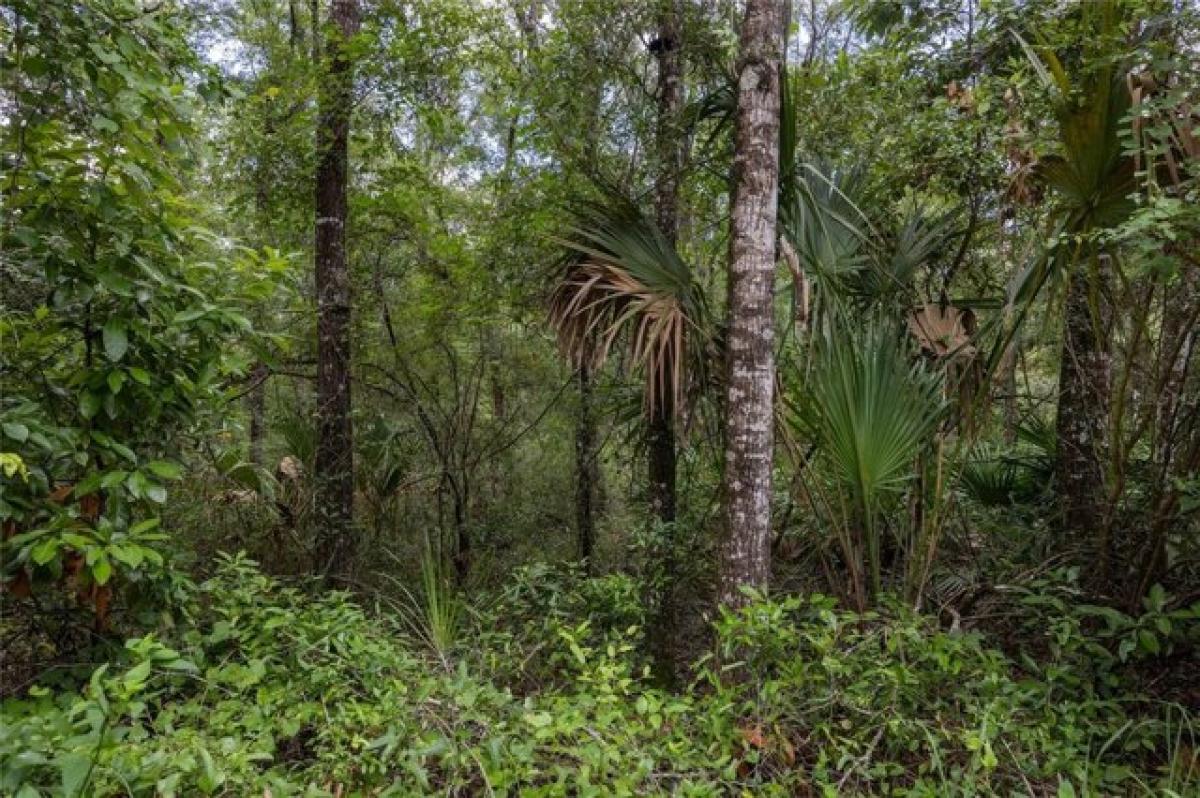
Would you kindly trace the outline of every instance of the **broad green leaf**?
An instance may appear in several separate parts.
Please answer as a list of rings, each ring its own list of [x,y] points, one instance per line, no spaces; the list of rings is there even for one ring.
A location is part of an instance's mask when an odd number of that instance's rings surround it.
[[[20,443],[26,441],[29,436],[29,432],[28,427],[23,424],[15,422],[7,422],[0,426],[6,436]]]
[[[102,331],[102,335],[105,352],[108,358],[114,362],[121,360],[128,348],[128,340],[125,322],[118,318],[110,318],[105,324]]]
[[[58,759],[58,766],[60,771],[63,794],[71,798],[77,798],[83,795],[92,765],[91,759],[87,756],[77,753],[68,753]]]
[[[106,557],[101,557],[92,568],[92,575],[97,584],[102,585],[106,584],[112,576],[112,566],[110,560]]]
[[[182,468],[177,464],[171,462],[158,460],[146,463],[145,468],[159,478],[171,480],[179,479],[182,475]]]

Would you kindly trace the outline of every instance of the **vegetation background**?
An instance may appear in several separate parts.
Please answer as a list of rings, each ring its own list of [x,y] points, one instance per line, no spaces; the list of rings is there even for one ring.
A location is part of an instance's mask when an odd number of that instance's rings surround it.
[[[7,795],[1200,795],[1200,370],[1195,363],[1200,316],[1200,7],[1178,0],[5,0],[0,1],[0,554],[0,793]]]

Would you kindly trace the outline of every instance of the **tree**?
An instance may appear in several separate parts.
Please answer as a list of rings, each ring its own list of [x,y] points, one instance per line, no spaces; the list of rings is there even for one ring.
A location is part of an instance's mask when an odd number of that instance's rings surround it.
[[[658,65],[658,83],[656,145],[659,160],[654,192],[655,216],[658,227],[669,244],[675,247],[678,231],[678,201],[682,151],[679,142],[678,119],[683,99],[683,88],[681,66],[681,30],[675,0],[664,0],[659,22],[658,36],[652,46]],[[652,512],[664,523],[674,522],[676,513],[676,451],[673,419],[676,408],[669,394],[664,394],[663,399],[653,410],[648,423],[650,501]]]
[[[1134,160],[1125,153],[1119,136],[1131,101],[1125,78],[1129,66],[1113,56],[1122,29],[1118,2],[1084,4],[1081,24],[1093,35],[1078,74],[1073,79],[1049,46],[1034,48],[1021,41],[1044,84],[1051,92],[1059,129],[1058,152],[1041,159],[1037,172],[1056,196],[1055,237],[1062,237],[1023,279],[1019,290],[1033,296],[1055,270],[1067,279],[1056,424],[1057,442],[1055,477],[1065,539],[1086,540],[1093,538],[1098,550],[1094,571],[1106,579],[1111,561],[1111,540],[1105,519],[1106,469],[1110,434],[1109,412],[1112,389],[1112,361],[1110,342],[1113,314],[1111,298],[1116,254],[1104,245],[1099,234],[1127,219],[1134,207],[1128,196],[1136,189]]]
[[[577,367],[593,371],[603,365],[619,338],[628,344],[633,367],[644,373],[646,419],[660,418],[665,405],[676,407],[682,397],[687,370],[696,370],[710,332],[707,302],[690,266],[683,261],[661,230],[632,206],[613,198],[610,204],[582,207],[574,221],[572,238],[560,240],[571,254],[571,262],[550,298],[550,323],[556,330],[561,348]]]
[[[110,610],[140,609],[139,602],[164,596],[173,579],[163,542],[177,540],[159,530],[159,510],[168,498],[168,483],[180,477],[180,441],[205,412],[221,408],[221,384],[236,377],[232,347],[252,337],[250,324],[238,307],[239,261],[208,245],[212,235],[198,226],[207,208],[187,200],[184,189],[203,94],[217,95],[187,45],[188,31],[179,15],[147,13],[133,0],[98,0],[83,5],[62,0],[23,0],[5,5],[6,42],[0,87],[6,100],[0,130],[4,214],[0,223],[0,447],[7,465],[0,486],[0,558],[6,589],[5,612],[45,614],[56,646],[69,647],[76,599],[91,605],[93,630],[103,630]],[[184,86],[189,73],[198,92]]]
[[[318,434],[314,470],[318,519],[317,570],[331,580],[344,579],[353,551],[352,533],[354,486],[354,471],[350,360],[351,283],[346,249],[348,144],[352,104],[353,68],[350,43],[360,27],[357,0],[333,0],[325,50],[329,63],[321,91],[317,154],[315,229],[315,268],[318,326],[317,409]]]
[[[718,602],[729,607],[745,604],[743,586],[766,587],[770,573],[771,495],[773,453],[774,341],[773,296],[779,168],[778,164],[783,20],[781,4],[768,0],[749,0],[742,25],[737,80],[737,109],[731,219],[728,348],[727,420],[723,491],[725,529],[720,548]]]
[[[595,522],[593,508],[599,473],[595,436],[595,423],[593,409],[593,389],[590,369],[586,361],[578,367],[576,376],[579,388],[579,400],[578,417],[575,430],[576,464],[575,508],[576,514],[577,551],[588,572],[592,572],[595,537]]]

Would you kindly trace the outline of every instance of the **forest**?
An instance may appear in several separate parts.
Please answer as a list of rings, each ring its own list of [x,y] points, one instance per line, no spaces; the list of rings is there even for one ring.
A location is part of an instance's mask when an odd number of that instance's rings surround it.
[[[1200,4],[1193,0],[0,0],[0,796],[308,796],[1200,796]]]

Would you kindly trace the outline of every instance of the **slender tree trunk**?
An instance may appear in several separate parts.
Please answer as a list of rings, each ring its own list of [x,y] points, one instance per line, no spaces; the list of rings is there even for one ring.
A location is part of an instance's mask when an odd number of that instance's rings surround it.
[[[589,367],[585,364],[578,369],[579,408],[576,426],[575,451],[576,455],[576,527],[578,546],[578,554],[589,574],[593,573],[593,559],[595,536],[594,507],[596,462],[595,443],[595,421],[592,410],[593,392]]]
[[[773,288],[776,230],[782,29],[781,4],[768,0],[748,0],[741,33],[741,54],[737,72],[737,114],[731,223],[726,444],[723,488],[725,530],[720,549],[718,602],[730,607],[745,604],[742,586],[766,588],[770,573],[771,499],[772,490],[774,361]]]
[[[346,249],[348,147],[354,71],[347,52],[348,40],[358,32],[359,20],[357,0],[334,0],[328,30],[328,66],[321,91],[317,151],[319,159],[316,176],[315,275],[318,308],[317,441],[314,471],[318,531],[316,568],[332,582],[346,579],[353,552],[352,530],[354,487],[353,435],[351,421],[350,337],[351,289]]]
[[[682,55],[682,32],[677,0],[660,0],[659,31],[652,47],[658,66],[656,141],[658,165],[654,195],[657,226],[672,246],[677,242],[679,226],[679,189],[682,167],[682,139],[679,120],[683,102]],[[674,430],[675,398],[674,388],[669,379],[659,386],[657,403],[651,410],[647,430],[649,495],[652,514],[664,524],[674,523],[677,511],[677,454]],[[666,536],[656,554],[662,577],[656,618],[650,629],[650,644],[659,676],[667,685],[675,681],[679,636],[677,538],[672,528],[666,528]],[[675,364],[668,363],[664,367],[669,374]]]
[[[302,42],[303,34],[299,26],[296,4],[296,0],[288,0],[289,22],[289,44],[293,54]]]
[[[321,8],[322,4],[321,0],[310,0],[309,7],[310,5],[311,43],[312,59],[315,65],[320,62],[321,54]]]
[[[670,244],[676,243],[679,224],[678,199],[682,156],[681,139],[678,120],[683,100],[681,52],[681,31],[676,0],[662,0],[658,35],[654,48],[658,66],[658,107],[656,142],[659,164],[655,188],[655,208],[657,225]],[[674,522],[676,514],[676,452],[673,420],[675,408],[671,390],[662,390],[660,400],[652,412],[648,426],[648,471],[651,509],[655,516],[665,523]]]
[[[246,398],[246,404],[249,417],[249,461],[260,468],[264,465],[264,443],[266,428],[265,420],[266,412],[266,381],[270,370],[261,362],[255,365],[250,374],[251,386]]]
[[[1081,262],[1072,277],[1067,292],[1064,314],[1064,335],[1059,378],[1059,400],[1056,427],[1058,445],[1056,469],[1056,481],[1062,520],[1062,529],[1068,541],[1077,542],[1099,534],[1104,526],[1105,466],[1107,460],[1109,431],[1108,412],[1111,390],[1111,358],[1107,342],[1107,333],[1113,317],[1104,284],[1106,255],[1096,255],[1093,263]],[[1111,542],[1101,533],[1098,538],[1097,577],[1107,579],[1112,556]]]
[[[251,368],[249,392],[245,398],[249,419],[249,461],[260,468],[264,463],[264,449],[266,406],[266,382],[270,374],[270,369],[260,361]],[[270,231],[270,210],[272,163],[267,151],[272,147],[275,129],[274,120],[268,107],[263,121],[265,145],[259,155],[255,172],[255,208],[259,229],[263,235],[261,243],[266,245],[271,243]]]
[[[465,478],[462,487],[455,486],[453,492],[454,504],[453,508],[456,545],[453,558],[453,564],[455,572],[455,585],[464,586],[469,575],[473,558],[472,541],[467,517],[468,499],[466,494]]]
[[[1189,430],[1185,419],[1194,418],[1200,392],[1187,392],[1194,357],[1200,341],[1200,264],[1183,263],[1178,285],[1168,286],[1169,296],[1164,303],[1159,345],[1161,351],[1159,385],[1155,410],[1155,430],[1152,459],[1154,480],[1153,513],[1149,538],[1139,564],[1137,580],[1126,602],[1133,608],[1140,606],[1140,600],[1154,583],[1161,581],[1166,571],[1168,534],[1177,517],[1179,498],[1175,477],[1184,477],[1196,466],[1188,461],[1187,453],[1192,447],[1194,427]]]

